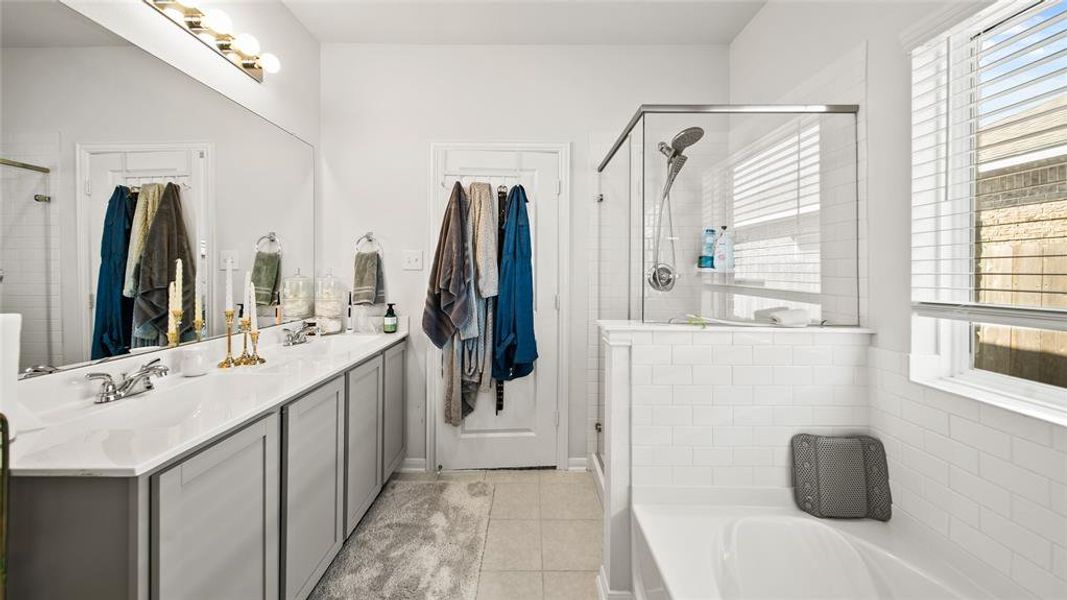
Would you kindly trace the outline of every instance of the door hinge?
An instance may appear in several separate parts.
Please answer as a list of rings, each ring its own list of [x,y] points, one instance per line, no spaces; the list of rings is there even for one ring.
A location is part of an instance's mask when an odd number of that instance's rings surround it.
[[[557,190],[556,194],[557,196],[561,196],[562,192],[562,182],[561,180],[557,180]]]
[[[559,296],[557,293],[554,297],[554,306],[557,313],[560,309],[560,301]]]
[[[95,307],[95,294],[91,293],[88,296],[88,305],[89,309],[94,309]]]
[[[90,178],[86,178],[84,181],[84,191],[87,196],[92,196],[92,183]]]
[[[558,429],[560,422],[560,414],[557,410],[554,414],[555,426]]]

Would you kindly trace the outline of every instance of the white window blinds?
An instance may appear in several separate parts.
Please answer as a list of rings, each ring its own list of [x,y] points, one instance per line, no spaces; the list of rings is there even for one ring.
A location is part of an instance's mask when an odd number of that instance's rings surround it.
[[[912,53],[912,298],[918,313],[954,319],[1067,330],[1067,3],[1058,0],[1000,3]]]

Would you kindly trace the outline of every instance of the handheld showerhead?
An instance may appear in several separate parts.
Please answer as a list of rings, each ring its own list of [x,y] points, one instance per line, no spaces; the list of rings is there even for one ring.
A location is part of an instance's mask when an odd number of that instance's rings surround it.
[[[704,130],[699,127],[691,127],[683,130],[676,135],[672,140],[670,145],[674,152],[678,154],[682,153],[685,149],[699,141],[704,135]]]
[[[659,142],[658,146],[658,150],[669,160],[673,158],[677,154],[676,150],[665,142]]]

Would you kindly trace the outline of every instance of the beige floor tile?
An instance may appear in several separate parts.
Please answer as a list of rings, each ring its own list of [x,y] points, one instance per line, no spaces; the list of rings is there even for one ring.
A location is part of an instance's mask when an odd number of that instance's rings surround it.
[[[486,544],[482,564],[482,571],[539,571],[542,563],[541,524],[539,520],[497,520],[491,519],[488,528]]]
[[[541,573],[536,571],[482,571],[480,576],[477,596],[477,600],[539,600],[544,599]]]
[[[535,483],[504,483],[495,483],[491,519],[540,519],[539,498],[539,485]]]
[[[585,471],[540,470],[542,483],[587,483],[593,485],[592,473]]]
[[[544,571],[543,591],[545,600],[597,600],[598,596],[596,585],[597,571],[576,571],[572,572],[558,571]]]
[[[560,483],[552,483],[544,482],[541,486],[540,493],[541,517],[545,519],[597,519],[602,518],[602,509],[593,486],[582,482]]]
[[[496,482],[529,483],[537,483],[540,481],[542,470],[531,470],[490,470],[486,471],[486,478],[491,481]]]
[[[473,480],[483,480],[485,477],[485,471],[477,470],[460,470],[458,471],[442,471],[438,477],[441,480],[458,480],[462,481]]]
[[[585,571],[598,570],[601,564],[602,522],[597,520],[541,520],[543,569],[547,571]],[[507,523],[510,521],[500,521],[500,523]]]

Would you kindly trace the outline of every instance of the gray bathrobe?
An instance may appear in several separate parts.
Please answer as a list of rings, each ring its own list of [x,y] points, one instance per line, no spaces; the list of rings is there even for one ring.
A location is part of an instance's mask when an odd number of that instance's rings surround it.
[[[178,186],[170,182],[163,193],[157,210],[151,223],[140,262],[138,290],[135,298],[133,320],[134,336],[146,342],[154,337],[159,345],[165,345],[168,319],[168,303],[169,283],[174,280],[176,259],[181,258],[183,266],[183,293],[182,297],[183,319],[179,326],[179,334],[191,333],[195,298],[195,266],[182,212]]]
[[[467,204],[465,193],[461,184],[456,181],[446,208],[430,275],[422,323],[423,330],[437,348],[443,348],[457,330],[466,327],[475,314],[475,308],[470,300],[469,287],[473,282],[473,270],[467,252],[467,245],[465,241],[465,221],[467,217],[462,208]]]

